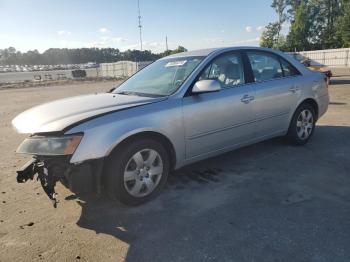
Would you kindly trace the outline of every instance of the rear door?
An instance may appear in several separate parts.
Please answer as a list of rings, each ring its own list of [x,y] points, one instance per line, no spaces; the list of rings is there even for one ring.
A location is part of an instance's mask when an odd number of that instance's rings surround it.
[[[251,67],[255,83],[253,87],[255,95],[255,99],[252,104],[252,110],[254,111],[255,119],[255,137],[259,138],[279,133],[287,129],[289,125],[289,119],[288,117],[291,111],[295,109],[297,101],[299,90],[300,73],[288,62],[282,58],[272,53],[264,51],[248,51],[247,54]]]
[[[213,152],[246,142],[252,139],[253,129],[253,116],[251,102],[254,99],[252,86],[246,83],[243,60],[240,54],[235,52],[220,56],[208,65],[200,75],[197,80],[214,79],[218,80],[221,84],[222,89],[218,92],[195,94],[190,94],[183,98],[183,111],[185,131],[186,147],[186,157],[190,158]]]

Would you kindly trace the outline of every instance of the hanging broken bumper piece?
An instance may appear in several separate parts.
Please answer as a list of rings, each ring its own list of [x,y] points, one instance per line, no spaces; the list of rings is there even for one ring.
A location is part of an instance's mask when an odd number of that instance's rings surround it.
[[[58,202],[56,196],[55,188],[56,182],[60,179],[50,172],[49,168],[45,166],[45,163],[36,159],[32,159],[24,165],[21,169],[17,171],[17,183],[24,183],[29,180],[33,180],[36,174],[37,176],[37,180],[39,180],[44,191],[49,198],[52,202],[54,207],[56,208]]]

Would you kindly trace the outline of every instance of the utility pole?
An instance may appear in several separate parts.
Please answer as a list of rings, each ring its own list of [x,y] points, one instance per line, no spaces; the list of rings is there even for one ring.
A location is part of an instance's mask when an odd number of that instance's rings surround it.
[[[143,48],[142,43],[142,29],[141,20],[140,5],[139,0],[138,1],[138,20],[139,26],[138,24],[139,29],[140,41],[140,50],[142,51]]]
[[[165,41],[166,39],[166,53],[168,53],[168,40],[167,35]]]

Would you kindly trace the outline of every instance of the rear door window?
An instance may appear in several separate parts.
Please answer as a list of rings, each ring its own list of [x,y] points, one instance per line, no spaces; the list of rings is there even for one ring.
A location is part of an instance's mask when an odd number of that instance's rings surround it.
[[[295,67],[290,64],[290,63],[283,59],[281,59],[281,63],[283,71],[284,76],[286,77],[299,75],[300,74],[295,68]]]
[[[266,81],[268,80],[282,78],[283,76],[283,72],[280,61],[279,60],[277,56],[264,52],[247,52],[248,57],[250,62],[253,73],[254,79],[257,82]]]

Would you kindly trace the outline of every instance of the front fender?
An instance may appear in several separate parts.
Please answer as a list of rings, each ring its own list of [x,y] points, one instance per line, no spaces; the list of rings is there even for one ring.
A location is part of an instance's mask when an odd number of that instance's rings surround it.
[[[185,155],[185,148],[184,131],[182,119],[182,114],[181,103],[176,100],[168,100],[167,103],[161,102],[114,113],[94,119],[73,128],[65,134],[69,134],[79,132],[83,132],[84,136],[70,160],[71,163],[78,163],[93,159],[102,158],[108,156],[113,149],[121,142],[127,138],[138,133],[150,131],[158,133],[168,138],[174,146],[177,161],[181,161]]]

